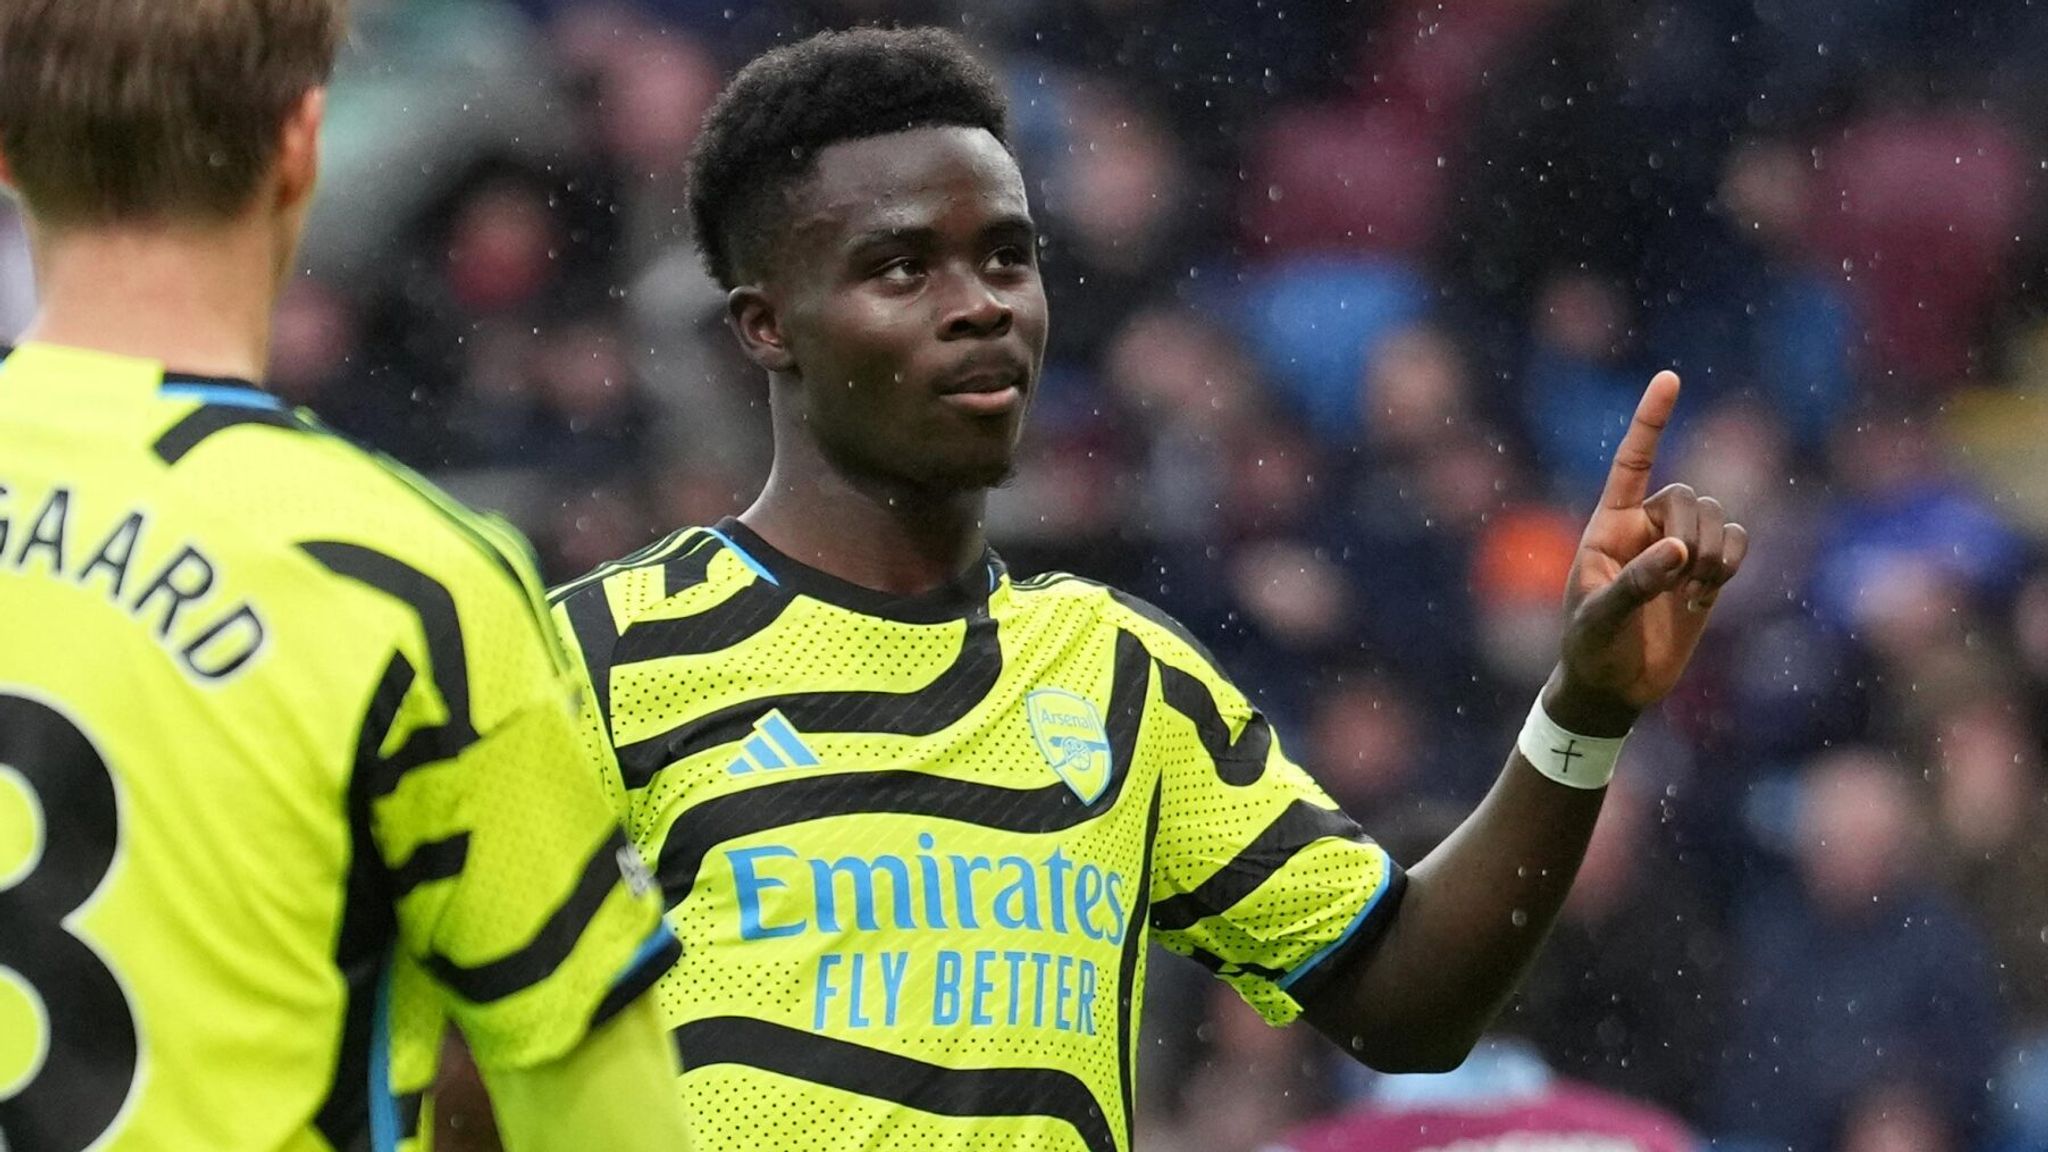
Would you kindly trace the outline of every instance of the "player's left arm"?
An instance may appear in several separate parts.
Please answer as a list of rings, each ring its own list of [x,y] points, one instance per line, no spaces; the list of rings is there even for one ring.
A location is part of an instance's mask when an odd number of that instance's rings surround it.
[[[1601,808],[1605,790],[1570,787],[1545,776],[1517,749],[1486,799],[1442,845],[1409,871],[1403,900],[1373,948],[1333,958],[1338,969],[1314,980],[1301,1005],[1307,1018],[1357,1057],[1382,1070],[1440,1070],[1458,1065],[1501,1009],[1539,949],[1569,890]],[[1542,693],[1542,706],[1557,727],[1588,738],[1625,736],[1640,713],[1671,691],[1697,646],[1720,588],[1739,570],[1747,549],[1747,532],[1727,519],[1720,504],[1680,484],[1647,494],[1658,441],[1678,399],[1679,379],[1667,371],[1652,379],[1618,451],[1599,503],[1582,538],[1566,591],[1567,628],[1560,662]]]

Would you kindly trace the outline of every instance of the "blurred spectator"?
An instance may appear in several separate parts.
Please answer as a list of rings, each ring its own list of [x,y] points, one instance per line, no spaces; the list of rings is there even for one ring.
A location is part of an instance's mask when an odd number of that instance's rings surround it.
[[[589,6],[564,12],[556,27],[557,52],[576,102],[578,154],[569,162],[577,195],[570,227],[579,246],[606,250],[621,276],[632,276],[669,247],[690,242],[683,173],[685,161],[704,115],[724,78],[708,48],[694,37],[617,6]]]
[[[1065,85],[1063,147],[1043,170],[1043,272],[1050,306],[1062,322],[1054,327],[1048,357],[1064,364],[1096,362],[1131,310],[1147,298],[1170,291],[1191,273],[1191,227],[1198,222],[1186,202],[1191,180],[1177,140],[1127,93],[1105,81]]]
[[[1578,548],[1580,524],[1570,515],[1546,506],[1526,505],[1486,516],[1475,543],[1470,580],[1477,607],[1481,649],[1487,665],[1514,696],[1538,692],[1556,664],[1564,623],[1561,606],[1564,588]],[[1484,453],[1472,453],[1464,458],[1474,467],[1491,462]]]
[[[1338,106],[1291,110],[1271,120],[1249,147],[1253,164],[1242,214],[1246,248],[1264,258],[1313,253],[1357,251],[1406,258],[1421,257],[1434,236],[1446,173],[1438,162],[1439,146],[1424,118],[1405,108]]]
[[[1404,848],[1398,841],[1401,829],[1418,821],[1441,818],[1446,825],[1455,827],[1455,817],[1443,818],[1445,812],[1462,813],[1480,798],[1498,775],[1500,752],[1492,733],[1415,695],[1404,680],[1368,666],[1336,664],[1321,670],[1309,713],[1289,749],[1305,764],[1339,804],[1375,837],[1406,860],[1420,859],[1450,827],[1423,845]]]
[[[410,462],[429,457],[446,437],[445,429],[429,427],[409,398],[372,377],[366,360],[361,321],[354,302],[326,282],[307,276],[293,280],[280,298],[273,322],[267,385],[290,404],[309,408],[337,431],[365,445]]]
[[[1676,296],[1682,302],[1723,153],[1730,147],[1745,92],[1724,46],[1741,41],[1743,5],[1611,0],[1575,0],[1552,6],[1497,68],[1482,74],[1470,125],[1447,157],[1453,172],[1453,196],[1441,237],[1442,264],[1459,291],[1500,314],[1521,315],[1537,302],[1542,285],[1561,269],[1583,272],[1626,286],[1625,304],[1655,312]]]
[[[1815,559],[1824,460],[1798,449],[1781,411],[1746,398],[1698,406],[1670,432],[1672,448],[1661,475],[1683,478],[1699,491],[1715,493],[1731,518],[1749,529],[1751,547],[1740,579],[1728,585],[1717,602],[1716,621],[1734,621],[1726,631],[1746,627],[1797,604],[1808,584]]]
[[[1319,1089],[1323,1042],[1307,1028],[1272,1028],[1226,986],[1211,980],[1206,992],[1209,1008],[1205,1037],[1208,1054],[1182,1089],[1182,1112],[1174,1124],[1154,1130],[1136,1144],[1139,1152],[1254,1152],[1268,1145],[1273,1134],[1325,1111],[1330,1102]]]
[[[1260,402],[1261,387],[1253,368],[1226,333],[1181,311],[1155,307],[1132,315],[1105,349],[1101,364],[1106,389],[1126,418],[1142,476],[1136,522],[1157,541],[1207,545],[1222,531],[1229,437],[1250,418]],[[1050,398],[1039,398],[1040,417]]]
[[[1606,477],[1613,453],[1648,376],[1637,357],[1635,323],[1629,302],[1620,289],[1604,277],[1588,272],[1554,274],[1540,288],[1531,325],[1531,351],[1523,374],[1524,418],[1537,454],[1573,508],[1589,510]]]
[[[1345,555],[1317,531],[1322,515],[1321,459],[1315,443],[1292,422],[1269,419],[1245,422],[1227,442],[1221,540],[1233,544],[1220,565],[1230,607],[1254,645],[1237,653],[1237,663],[1248,682],[1283,694],[1269,704],[1294,717],[1317,680],[1315,669],[1322,663],[1350,658],[1366,642],[1364,610]]]
[[[539,419],[535,355],[537,342],[529,330],[506,322],[479,324],[463,342],[466,355],[460,366],[459,390],[449,407],[449,429],[461,440],[443,447],[441,464],[452,466],[483,467],[515,463],[520,459],[529,431]]]
[[[742,354],[726,328],[725,295],[701,265],[694,246],[682,246],[659,258],[625,290],[626,323],[634,339],[632,357],[663,420],[659,438],[673,450],[733,472],[765,475],[771,449],[767,380]]]
[[[1276,6],[1268,0],[1216,0],[1195,6],[1170,0],[1026,0],[1017,3],[970,0],[964,5],[1034,51],[1089,75],[1126,77],[1145,86],[1167,110],[1174,133],[1213,167],[1233,156],[1246,125],[1270,113],[1275,101],[1299,94],[1320,95],[1350,81],[1350,34],[1373,8],[1331,4]]]
[[[1892,387],[1948,389],[1960,378],[1984,370],[1983,326],[2026,232],[2021,145],[1998,119],[1977,111],[1886,109],[1843,128],[1839,141],[1815,150],[1825,209],[1814,214],[1819,250],[1850,273],[1868,339],[1880,365],[1904,378]]]
[[[2048,810],[2041,763],[2042,742],[2022,704],[2008,691],[1995,688],[1958,699],[1939,718],[1931,747],[1937,830],[1961,899],[1987,937],[1997,965],[1997,982],[2012,1028],[2023,1036],[2048,1039]]]
[[[627,338],[613,314],[603,311],[577,317],[564,317],[545,337],[538,355],[539,382],[538,399],[543,422],[536,439],[523,446],[528,463],[568,479],[613,474],[635,475],[646,467],[646,436],[651,416],[648,401],[625,347]]]
[[[1682,477],[1701,491],[1712,492],[1750,533],[1751,547],[1741,578],[1725,589],[1689,674],[1662,711],[1679,745],[1663,753],[1676,761],[1690,759],[1694,769],[1678,775],[1669,809],[1675,839],[1693,850],[1691,871],[1719,914],[1770,871],[1760,847],[1789,855],[1798,837],[1786,796],[1796,792],[1796,771],[1804,761],[1832,743],[1851,742],[1868,734],[1872,698],[1880,694],[1867,651],[1848,635],[1821,626],[1803,606],[1816,556],[1826,482],[1825,459],[1800,452],[1776,411],[1746,397],[1723,400],[1674,425],[1662,478]]]
[[[1461,128],[1471,100],[1480,94],[1501,65],[1547,19],[1562,0],[1449,0],[1426,6],[1388,5],[1381,23],[1358,42],[1355,75],[1373,100],[1430,119],[1440,137],[1452,135]]]
[[[692,526],[717,523],[722,517],[739,514],[759,490],[764,477],[742,476],[703,462],[684,457],[667,461],[656,479],[656,490],[651,497],[657,526],[666,531]]]
[[[551,85],[534,81],[547,76],[545,49],[530,25],[499,0],[359,0],[351,6],[350,50],[339,63],[327,106],[322,156],[322,186],[299,255],[305,266],[323,276],[352,284],[380,279],[383,260],[408,250],[404,231],[481,162],[508,162],[543,167],[571,140],[571,126]]]
[[[1837,111],[1849,95],[1843,91],[1859,71],[1869,74],[1895,71],[1908,62],[1913,52],[1915,0],[1763,0],[1755,6],[1760,99],[1754,104],[1759,114],[1787,127],[1807,122],[1831,106]]]
[[[2048,437],[2048,365],[2048,327],[2034,323],[2016,333],[2011,345],[2013,378],[1999,388],[1975,387],[1957,394],[1941,408],[1942,430],[1951,463],[1997,506],[2001,515],[2014,527],[2037,541],[2048,537],[2048,471],[2038,467],[2039,447]]]
[[[1830,752],[1807,769],[1799,798],[1798,883],[1763,891],[1740,911],[1736,935],[1738,989],[1730,1004],[1734,1017],[1710,1114],[1718,1134],[1792,1152],[1823,1152],[1866,1086],[1896,1077],[1926,1085],[1941,1123],[1972,1140],[1987,1120],[1985,1092],[2003,1037],[1991,964],[1980,935],[1919,865],[1927,857],[1922,821],[1904,775],[1878,753],[1861,749]]]
[[[1375,658],[1433,699],[1439,724],[1490,729],[1501,701],[1495,673],[1526,674],[1529,661],[1502,660],[1527,649],[1515,646],[1517,620],[1527,620],[1526,582],[1514,580],[1515,557],[1503,560],[1501,582],[1481,588],[1472,579],[1477,540],[1509,505],[1525,498],[1529,483],[1508,447],[1482,424],[1468,421],[1448,430],[1432,450],[1411,459],[1351,456],[1336,480],[1319,535],[1330,542],[1358,590],[1364,641]],[[1549,613],[1554,618],[1563,589],[1552,587]]]
[[[1342,442],[1360,423],[1359,385],[1383,340],[1423,319],[1428,293],[1427,285],[1412,266],[1396,261],[1316,255],[1282,261],[1258,273],[1248,282],[1242,299],[1243,325],[1252,356],[1313,430]]]
[[[583,574],[642,547],[660,534],[662,526],[653,522],[645,504],[630,483],[604,483],[573,493],[561,504],[542,531],[537,533],[536,545],[550,571]]]
[[[1445,436],[1457,433],[1461,424],[1473,418],[1476,408],[1468,363],[1452,336],[1439,327],[1419,325],[1390,334],[1367,365],[1360,384],[1361,438],[1373,457],[1383,464],[1410,465],[1432,453]]]
[[[486,175],[457,202],[447,233],[445,266],[439,270],[451,305],[458,314],[478,318],[534,314],[554,301],[549,298],[562,271],[564,238],[545,187],[536,176],[513,169]]]
[[[1286,1133],[1269,1152],[1441,1152],[1448,1149],[1599,1149],[1603,1152],[1693,1152],[1701,1145],[1681,1119],[1661,1110],[1554,1074],[1527,1043],[1499,1036],[1482,1042],[1459,1070],[1441,1075],[1375,1077],[1359,1101],[1332,1117]]]
[[[1847,273],[1814,245],[1814,217],[1833,207],[1818,196],[1810,153],[1787,140],[1751,139],[1732,150],[1719,177],[1715,210],[1700,226],[1697,245],[1685,268],[1685,283],[1667,306],[1653,311],[1644,339],[1657,358],[1684,373],[1689,399],[1698,404],[1745,395],[1769,405],[1802,451],[1818,451],[1853,398],[1862,329],[1847,290]]]
[[[1882,1082],[1859,1093],[1841,1126],[1841,1134],[1833,1146],[1840,1152],[1964,1152],[1965,1146],[1955,1126],[1932,1091],[1918,1082]]]
[[[266,381],[271,389],[288,403],[318,408],[329,422],[348,430],[338,416],[337,407],[355,398],[340,394],[341,378],[356,354],[359,336],[352,308],[341,294],[322,281],[303,276],[290,282],[281,298],[273,324]]]
[[[1069,569],[1086,565],[1102,579],[1119,572],[1138,582],[1132,558],[1137,552],[1125,542],[1131,506],[1146,494],[1137,489],[1138,470],[1132,464],[1125,446],[1107,422],[1092,419],[1063,422],[1047,419],[1030,437],[1018,459],[1016,476],[991,498],[988,523],[1005,541],[1005,556],[1026,570]]]
[[[1687,1115],[1698,1115],[1728,1013],[1727,947],[1716,915],[1686,868],[1678,866],[1663,828],[1654,784],[1644,779],[1643,764],[1625,764],[1612,785],[1568,902],[1524,989],[1517,1027],[1535,1040],[1553,1067],[1577,1079]]]
[[[1382,815],[1436,788],[1430,778],[1437,768],[1426,750],[1430,743],[1419,739],[1423,718],[1414,702],[1396,681],[1364,669],[1326,671],[1305,731],[1306,744],[1295,753],[1341,807],[1368,830],[1383,827]]]
[[[1944,459],[1934,424],[1926,416],[1879,409],[1838,433],[1834,448],[1835,499],[1825,513],[1817,546],[1818,566],[1811,595],[1817,616],[1836,627],[1852,628],[1864,610],[1877,608],[1867,598],[1882,591],[1888,575],[1916,560],[1941,577],[1952,578],[1964,594],[1995,600],[2010,591],[2023,561],[2021,541],[1985,500],[1959,480]]]

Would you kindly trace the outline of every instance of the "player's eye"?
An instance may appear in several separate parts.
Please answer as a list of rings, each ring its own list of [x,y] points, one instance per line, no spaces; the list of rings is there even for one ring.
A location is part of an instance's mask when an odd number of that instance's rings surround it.
[[[905,256],[892,259],[880,265],[873,274],[876,278],[893,283],[907,283],[915,279],[923,270],[921,263],[913,258]]]
[[[988,266],[994,269],[1007,270],[1030,265],[1030,254],[1026,249],[1012,245],[999,248],[992,253],[988,259]]]

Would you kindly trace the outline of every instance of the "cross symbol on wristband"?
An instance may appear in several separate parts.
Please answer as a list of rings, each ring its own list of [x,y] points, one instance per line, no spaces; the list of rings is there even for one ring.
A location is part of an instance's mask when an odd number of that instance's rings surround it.
[[[1563,759],[1559,770],[1567,775],[1571,770],[1571,763],[1574,759],[1581,758],[1586,754],[1576,751],[1576,740],[1570,740],[1566,747],[1550,749],[1555,754]]]

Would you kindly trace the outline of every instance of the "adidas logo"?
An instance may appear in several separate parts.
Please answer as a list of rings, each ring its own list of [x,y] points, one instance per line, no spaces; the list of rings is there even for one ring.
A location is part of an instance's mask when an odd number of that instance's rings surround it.
[[[759,770],[773,770],[794,767],[814,767],[821,764],[821,760],[804,742],[789,721],[778,710],[770,712],[757,721],[751,734],[741,746],[742,754],[727,766],[728,773],[737,775]]]

